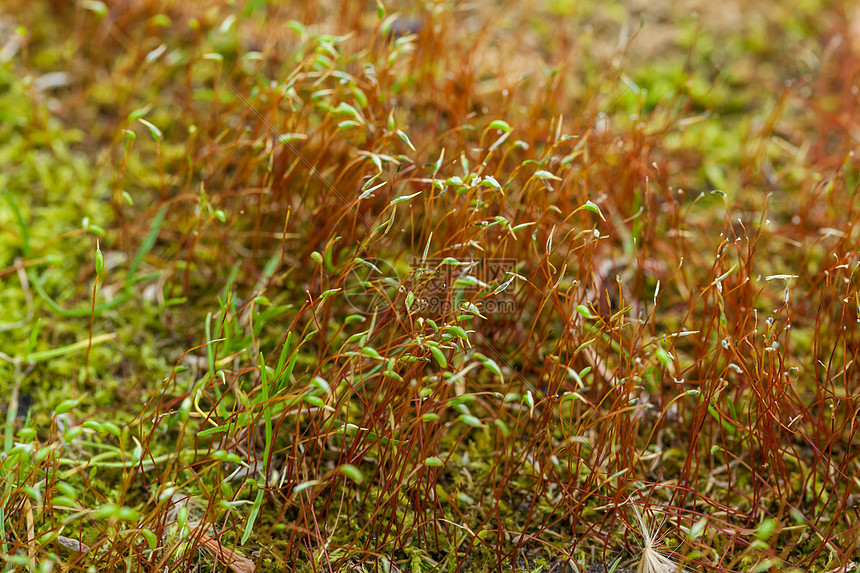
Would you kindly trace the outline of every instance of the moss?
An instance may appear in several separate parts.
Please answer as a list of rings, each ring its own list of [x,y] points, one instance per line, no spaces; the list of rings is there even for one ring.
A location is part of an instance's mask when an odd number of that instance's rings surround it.
[[[826,15],[803,21],[782,9],[746,19],[738,29],[720,30],[721,21],[684,18],[672,8],[640,31],[659,54],[618,49],[618,31],[636,19],[624,5],[576,4],[576,9],[562,1],[529,13],[513,5],[487,40],[474,24],[487,18],[468,7],[436,6],[418,37],[387,46],[344,12],[341,23],[307,3],[308,27],[287,23],[275,8],[239,14],[224,5],[202,15],[185,5],[155,28],[145,1],[111,15],[112,40],[97,54],[85,37],[104,26],[89,9],[77,15],[82,30],[55,40],[62,19],[43,8],[15,16],[31,28],[27,54],[0,65],[0,188],[0,312],[4,325],[0,375],[33,400],[29,423],[41,445],[63,451],[59,472],[88,513],[71,521],[87,543],[101,543],[91,560],[109,571],[129,555],[158,562],[121,523],[95,517],[107,501],[132,507],[156,530],[172,515],[166,488],[200,497],[227,545],[263,550],[259,570],[316,570],[326,559],[340,567],[397,570],[560,570],[559,554],[571,547],[580,563],[590,563],[592,548],[626,549],[625,499],[681,499],[690,490],[736,512],[778,511],[782,501],[762,481],[788,478],[787,496],[815,516],[829,516],[849,487],[795,453],[782,477],[743,458],[770,445],[759,371],[800,367],[794,402],[780,402],[781,413],[804,407],[835,373],[812,368],[819,359],[848,364],[850,343],[822,357],[840,321],[846,291],[832,288],[830,257],[854,238],[847,207],[857,167],[843,158],[841,177],[816,201],[814,195],[833,170],[792,148],[815,135],[808,122],[844,107],[841,93],[820,94],[814,107],[801,98],[777,99],[783,81],[798,70],[787,62],[824,32]],[[426,252],[429,258],[512,257],[520,278],[509,285],[518,314],[489,320],[410,314],[404,298],[422,288],[412,262]],[[569,309],[596,298],[590,288],[606,260],[637,265],[636,286],[625,284],[625,302],[642,311],[573,322]],[[392,261],[374,286],[394,303],[345,326],[354,309],[339,293],[356,258]],[[747,321],[753,307],[764,318],[786,304],[790,343],[768,355]],[[276,473],[267,488],[221,481],[239,465],[224,452],[252,462],[268,450]],[[4,473],[4,500],[22,499],[51,468],[27,453],[18,474]],[[721,529],[755,527],[739,512],[708,524],[714,556],[738,551]],[[27,78],[71,66],[74,86],[39,94]],[[617,62],[643,92],[630,90],[612,107]],[[57,421],[86,424],[76,440],[52,443]],[[787,304],[782,287],[755,278],[787,272],[799,275]],[[774,223],[752,249],[746,231],[754,230],[760,212]],[[271,76],[244,63],[251,45],[259,45]],[[502,131],[485,127],[499,117],[511,126],[512,139],[487,149]],[[729,463],[732,482],[708,481],[705,468]],[[827,417],[811,409],[793,423],[806,432]],[[138,252],[163,205],[167,216],[148,249]],[[94,284],[97,305],[124,296],[123,303],[90,317]],[[823,226],[846,230],[846,243],[814,234]],[[47,531],[69,515],[39,513],[39,527]],[[161,130],[161,139],[128,115],[135,109]],[[30,366],[24,357],[60,348],[69,350]],[[96,239],[106,260],[106,272],[95,281]],[[684,526],[704,509],[677,506]],[[33,288],[37,283],[65,310],[57,312]],[[807,242],[800,251],[774,239],[782,235]],[[301,134],[283,146],[273,132]],[[191,16],[204,23],[198,33],[185,29]],[[157,59],[145,59],[163,41],[168,50]],[[535,185],[538,166],[553,188]],[[500,233],[499,216],[520,229]],[[110,337],[84,349],[90,334]],[[813,552],[808,540],[790,558]],[[689,389],[716,393],[696,400]],[[680,537],[666,542],[687,553]],[[140,282],[125,280],[133,264]],[[749,568],[766,556],[749,553]],[[137,134],[129,148],[122,129]],[[602,110],[605,122],[588,124]]]

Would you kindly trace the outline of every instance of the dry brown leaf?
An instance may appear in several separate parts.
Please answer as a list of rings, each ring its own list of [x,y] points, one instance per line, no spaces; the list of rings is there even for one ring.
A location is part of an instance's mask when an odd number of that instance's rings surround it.
[[[24,503],[24,507],[26,519],[27,533],[27,547],[31,571],[35,571],[36,560],[35,557],[35,530],[34,523],[35,521],[32,506],[29,500],[25,498]]]
[[[254,573],[256,568],[253,561],[240,555],[236,552],[221,545],[217,539],[203,535],[201,538],[202,547],[217,559],[228,565],[230,569],[237,573]]]
[[[90,551],[90,547],[87,545],[77,540],[73,539],[60,535],[58,535],[56,540],[59,545],[78,553],[85,553]]]

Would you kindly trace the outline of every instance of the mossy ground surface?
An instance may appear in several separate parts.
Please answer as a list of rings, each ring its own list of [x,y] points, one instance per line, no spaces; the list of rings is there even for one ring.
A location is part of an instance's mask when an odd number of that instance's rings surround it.
[[[659,546],[691,569],[727,571],[847,571],[858,565],[858,368],[860,308],[858,179],[860,11],[849,2],[572,2],[232,2],[136,0],[22,3],[0,0],[0,394],[5,415],[0,470],[1,549],[7,570],[185,571],[581,571],[597,566],[634,567],[642,544],[634,504],[664,533]]]

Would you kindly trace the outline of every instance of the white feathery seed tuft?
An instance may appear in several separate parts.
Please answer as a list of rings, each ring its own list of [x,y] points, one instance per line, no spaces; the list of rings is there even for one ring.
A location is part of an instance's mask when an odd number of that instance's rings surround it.
[[[651,531],[645,519],[635,506],[631,506],[636,516],[637,521],[639,525],[643,539],[642,556],[636,569],[636,573],[685,573],[679,569],[678,564],[670,558],[659,551],[657,544],[660,538],[656,533]]]

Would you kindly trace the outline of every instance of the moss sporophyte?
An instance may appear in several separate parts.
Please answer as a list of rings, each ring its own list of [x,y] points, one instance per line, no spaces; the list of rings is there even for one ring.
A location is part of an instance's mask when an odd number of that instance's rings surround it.
[[[324,2],[164,3],[147,0],[69,3],[0,1],[0,396],[0,551],[3,570],[395,572],[562,571],[662,573],[688,571],[851,571],[858,559],[855,496],[860,291],[856,239],[857,10],[847,3],[721,3],[489,2]]]

